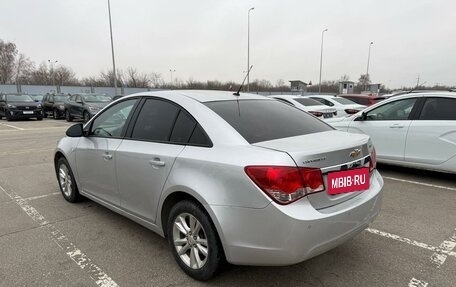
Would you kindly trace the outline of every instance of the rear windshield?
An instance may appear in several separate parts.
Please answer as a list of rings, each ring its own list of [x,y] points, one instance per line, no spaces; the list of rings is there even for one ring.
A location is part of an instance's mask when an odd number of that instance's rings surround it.
[[[319,120],[313,116],[296,108],[278,101],[268,100],[241,100],[237,101],[221,101],[204,103],[226,121],[250,143],[254,143],[271,140],[296,136],[332,130],[330,126]]]
[[[347,99],[339,97],[335,98],[332,99],[343,105],[347,105],[356,104],[354,101]]]
[[[313,99],[307,98],[294,98],[294,100],[305,106],[311,106],[322,105],[322,103]]]

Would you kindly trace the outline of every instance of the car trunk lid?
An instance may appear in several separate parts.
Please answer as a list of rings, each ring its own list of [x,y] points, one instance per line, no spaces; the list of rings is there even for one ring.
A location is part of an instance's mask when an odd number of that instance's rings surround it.
[[[325,186],[325,190],[321,192],[310,194],[307,196],[314,208],[320,209],[332,206],[346,201],[358,195],[360,192],[354,192],[331,195],[328,194],[328,173],[337,171],[346,170],[362,167],[369,167],[371,144],[368,136],[360,134],[351,134],[335,130],[330,131],[268,141],[256,143],[252,144],[256,146],[288,153],[295,162],[298,167],[312,167],[321,169]]]

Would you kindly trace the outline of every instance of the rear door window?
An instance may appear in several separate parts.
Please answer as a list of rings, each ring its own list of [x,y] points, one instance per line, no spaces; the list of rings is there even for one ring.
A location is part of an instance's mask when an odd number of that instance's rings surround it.
[[[165,142],[169,141],[172,129],[180,108],[175,105],[166,101],[155,99],[147,99],[141,109],[132,132],[132,138],[134,139],[152,141]]]
[[[294,98],[294,100],[301,104],[305,106],[314,106],[321,105],[321,103],[320,102],[313,99],[307,98]]]
[[[280,102],[271,100],[234,100],[232,101],[224,101],[208,102],[204,104],[215,112],[227,122],[250,143],[254,143],[320,132],[332,130],[330,126],[311,115],[296,108]]]
[[[431,97],[426,99],[420,115],[419,120],[456,120],[456,99],[450,98]]]

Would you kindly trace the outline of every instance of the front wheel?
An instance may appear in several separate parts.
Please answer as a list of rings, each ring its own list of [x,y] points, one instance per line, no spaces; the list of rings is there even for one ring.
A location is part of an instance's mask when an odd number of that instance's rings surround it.
[[[83,119],[86,124],[90,119],[90,116],[88,112],[86,111],[84,111],[83,115]]]
[[[192,201],[184,200],[175,204],[171,210],[167,225],[167,234],[170,247],[174,257],[178,264],[185,273],[197,280],[205,281],[210,279],[217,274],[225,260],[222,246],[216,230],[207,213],[199,205]]]
[[[78,190],[71,168],[66,159],[62,157],[57,161],[56,171],[60,190],[64,198],[68,201],[73,203],[79,201],[81,197]]]

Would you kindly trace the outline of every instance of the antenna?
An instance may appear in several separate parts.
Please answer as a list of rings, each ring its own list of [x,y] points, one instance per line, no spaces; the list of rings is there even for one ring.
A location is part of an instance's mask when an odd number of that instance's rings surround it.
[[[246,76],[245,76],[243,81],[242,82],[242,83],[237,91],[238,92],[233,93],[233,95],[238,96],[240,96],[240,94],[239,94],[241,90],[243,87],[245,81],[249,75],[250,72],[253,67],[253,66],[252,64],[247,72]]]

